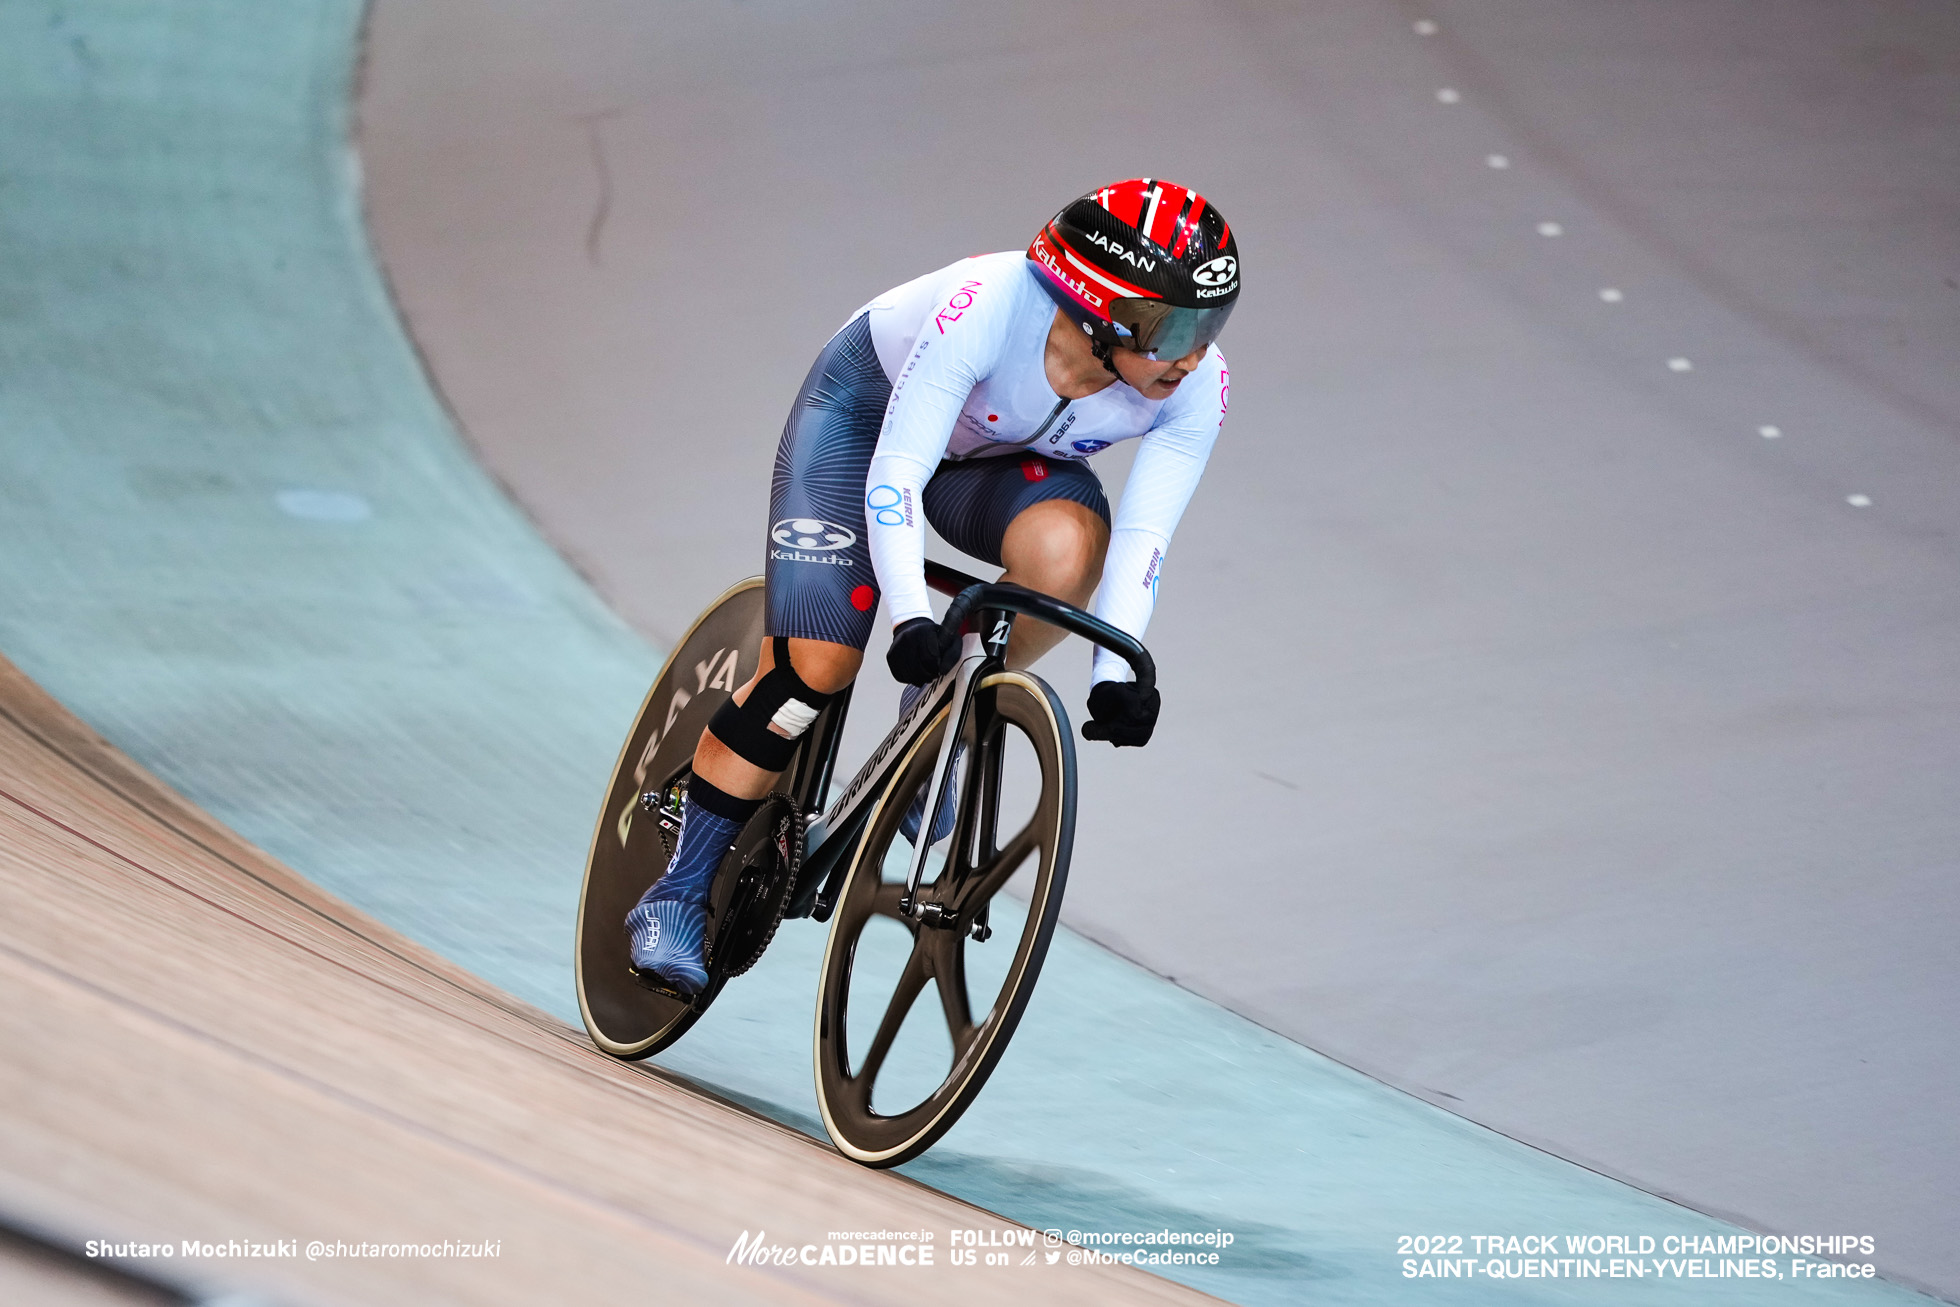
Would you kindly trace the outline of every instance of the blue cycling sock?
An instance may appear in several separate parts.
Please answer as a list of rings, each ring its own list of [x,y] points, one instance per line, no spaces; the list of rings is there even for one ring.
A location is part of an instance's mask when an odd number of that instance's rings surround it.
[[[640,902],[677,901],[701,905],[707,901],[713,876],[738,833],[760,807],[762,800],[735,798],[697,776],[690,779],[683,809],[682,829],[675,852],[666,871],[641,898]]]

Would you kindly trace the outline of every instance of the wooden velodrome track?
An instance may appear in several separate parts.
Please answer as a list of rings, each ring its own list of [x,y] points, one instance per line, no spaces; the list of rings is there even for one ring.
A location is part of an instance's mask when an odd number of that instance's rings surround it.
[[[176,1282],[204,1280],[286,1301],[382,1303],[700,1302],[911,1303],[924,1293],[957,1302],[1199,1302],[1205,1295],[1126,1268],[948,1266],[948,1232],[1010,1224],[895,1174],[867,1172],[808,1139],[661,1075],[599,1054],[581,1033],[506,996],[315,887],[219,825],[102,741],[3,659],[0,663],[0,1099],[0,1198],[78,1242],[87,1238],[222,1241],[499,1241],[497,1258],[160,1262]],[[828,1231],[933,1230],[934,1267],[768,1269],[727,1263],[737,1236],[766,1229],[769,1243],[824,1245]],[[17,1257],[0,1257],[0,1289],[26,1284]]]

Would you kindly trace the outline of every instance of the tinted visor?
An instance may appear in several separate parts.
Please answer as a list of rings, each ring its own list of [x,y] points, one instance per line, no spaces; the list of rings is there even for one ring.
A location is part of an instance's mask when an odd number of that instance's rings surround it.
[[[1135,298],[1118,298],[1112,302],[1110,313],[1119,344],[1158,359],[1174,360],[1209,347],[1220,333],[1235,305],[1198,308],[1177,307],[1160,300]]]

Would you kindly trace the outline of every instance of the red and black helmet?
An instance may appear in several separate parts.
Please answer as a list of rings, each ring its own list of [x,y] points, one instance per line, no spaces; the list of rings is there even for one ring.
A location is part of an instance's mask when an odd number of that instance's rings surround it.
[[[1134,178],[1098,189],[1069,204],[1036,235],[1027,252],[1050,295],[1103,346],[1120,346],[1160,358],[1177,358],[1209,346],[1223,327],[1240,291],[1237,251],[1229,222],[1197,192],[1162,179]]]

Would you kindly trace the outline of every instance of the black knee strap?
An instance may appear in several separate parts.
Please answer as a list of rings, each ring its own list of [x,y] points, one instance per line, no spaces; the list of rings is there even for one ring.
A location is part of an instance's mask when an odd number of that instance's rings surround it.
[[[710,732],[735,754],[766,772],[776,773],[787,769],[799,739],[834,696],[814,691],[804,683],[791,666],[786,637],[774,637],[774,666],[756,685],[740,706],[731,697],[717,711],[708,723]],[[770,729],[772,723],[784,733]]]

